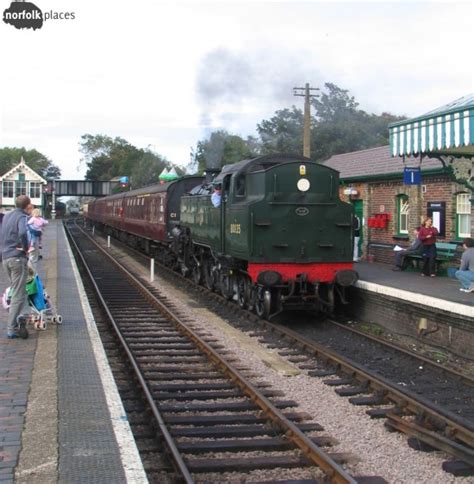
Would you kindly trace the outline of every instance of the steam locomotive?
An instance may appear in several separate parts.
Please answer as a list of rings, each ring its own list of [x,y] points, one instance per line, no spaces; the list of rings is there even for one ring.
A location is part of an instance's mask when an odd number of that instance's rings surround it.
[[[276,154],[264,156],[224,166],[212,181],[199,177],[185,177],[166,184],[143,188],[99,199],[88,205],[85,215],[93,224],[101,226],[108,233],[156,258],[165,265],[181,271],[185,275],[230,299],[235,298],[241,307],[255,311],[261,317],[270,318],[284,309],[308,309],[332,313],[337,302],[346,303],[345,289],[358,279],[353,267],[353,208],[339,198],[339,176],[337,171],[297,155]],[[221,206],[215,207],[211,201],[211,195],[217,184],[222,188]]]

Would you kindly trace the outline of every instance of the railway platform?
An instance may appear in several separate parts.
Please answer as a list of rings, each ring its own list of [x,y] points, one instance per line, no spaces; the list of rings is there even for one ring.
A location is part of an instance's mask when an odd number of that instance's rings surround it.
[[[43,236],[43,258],[39,266],[39,274],[59,313],[63,316],[63,325],[49,325],[45,332],[29,328],[30,337],[26,340],[6,338],[6,310],[0,320],[0,482],[146,482],[146,476],[94,323],[84,290],[60,221],[52,221]],[[8,284],[3,267],[0,271],[0,285],[2,292]]]
[[[446,277],[421,277],[419,272],[392,271],[392,266],[386,264],[361,262],[355,265],[360,278],[355,287],[350,290],[350,303],[347,309],[346,315],[361,323],[373,323],[382,327],[382,331],[408,339],[414,347],[427,344],[429,352],[442,360],[450,355],[474,362],[472,349],[474,342],[474,293],[466,293],[459,290],[461,286],[457,279]]]
[[[382,294],[386,294],[403,300],[421,304],[427,304],[428,298],[432,298],[432,303],[439,309],[474,318],[474,293],[465,293],[459,290],[461,286],[458,280],[450,277],[422,277],[420,272],[392,271],[393,266],[386,264],[361,262],[354,265],[359,274],[358,287],[364,289]]]

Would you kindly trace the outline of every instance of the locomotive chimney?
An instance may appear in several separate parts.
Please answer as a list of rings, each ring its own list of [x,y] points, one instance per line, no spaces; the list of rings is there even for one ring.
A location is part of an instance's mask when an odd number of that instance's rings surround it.
[[[206,183],[211,183],[220,171],[220,168],[212,168],[206,167],[205,173],[206,179]]]
[[[224,151],[225,139],[225,134],[219,131],[211,134],[209,139],[204,153],[206,162],[206,181],[210,183],[221,170],[222,166],[222,160]]]

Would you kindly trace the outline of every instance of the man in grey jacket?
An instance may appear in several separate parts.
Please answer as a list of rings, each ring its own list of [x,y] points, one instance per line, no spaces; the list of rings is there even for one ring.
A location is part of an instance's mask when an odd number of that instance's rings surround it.
[[[4,216],[2,224],[1,239],[2,254],[3,266],[10,280],[11,296],[7,329],[7,337],[13,339],[19,336],[25,340],[28,336],[28,332],[26,328],[27,315],[29,311],[26,288],[28,255],[27,208],[30,204],[30,198],[25,195],[21,195],[16,198],[16,209],[8,213]]]
[[[463,240],[463,244],[464,252],[461,259],[460,270],[456,271],[455,276],[460,282],[462,287],[460,289],[461,292],[474,292],[474,240],[471,238],[467,238]]]
[[[413,242],[407,249],[401,250],[395,253],[395,267],[391,270],[397,271],[401,271],[405,269],[407,264],[405,263],[407,262],[405,258],[407,255],[411,255],[420,254],[422,249],[422,243],[418,236],[419,230],[417,227],[413,232],[414,238]]]

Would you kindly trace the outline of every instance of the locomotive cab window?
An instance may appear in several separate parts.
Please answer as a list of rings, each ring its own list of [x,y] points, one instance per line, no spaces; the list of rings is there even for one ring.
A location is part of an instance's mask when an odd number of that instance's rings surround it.
[[[244,175],[240,175],[236,178],[235,183],[235,196],[238,197],[245,197],[246,195],[245,182],[245,177]]]

